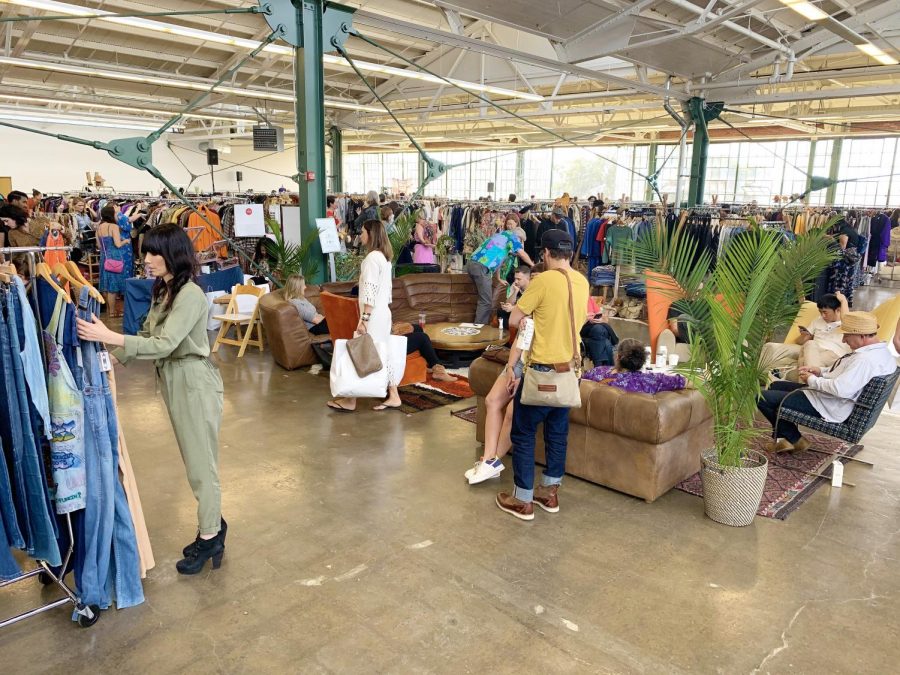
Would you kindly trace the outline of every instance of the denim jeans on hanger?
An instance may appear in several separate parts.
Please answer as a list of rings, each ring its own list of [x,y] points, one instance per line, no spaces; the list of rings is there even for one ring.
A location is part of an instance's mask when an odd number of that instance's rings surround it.
[[[36,559],[46,560],[50,565],[61,565],[61,560],[56,539],[55,523],[52,519],[48,485],[45,478],[34,428],[21,357],[20,338],[20,313],[32,309],[20,305],[17,293],[0,294],[5,301],[6,311],[5,331],[8,342],[2,347],[6,390],[8,394],[12,451],[16,486],[19,491],[18,508],[20,528],[25,515],[25,550]]]
[[[7,533],[4,518],[0,518],[0,581],[6,581],[14,578],[22,572],[11,553],[10,547],[17,545],[9,537]],[[0,506],[4,510],[8,504],[11,510],[12,505],[10,487],[5,463],[2,439],[0,439]],[[3,482],[4,476],[6,480],[5,486]]]
[[[85,410],[85,463],[88,488],[84,518],[85,556],[79,589],[82,602],[106,609],[112,604],[113,592],[119,609],[143,603],[143,597],[136,538],[123,486],[118,478],[118,432],[117,421],[106,374],[100,370],[98,355],[100,348],[96,342],[81,341],[79,346]],[[79,297],[78,316],[88,321],[99,312],[99,306],[84,287]]]
[[[31,402],[39,415],[43,425],[43,433],[46,438],[50,438],[51,430],[48,398],[43,359],[39,343],[40,337],[40,330],[28,300],[23,282],[19,277],[15,276],[13,281],[22,310],[18,317],[21,327],[20,337],[24,339],[19,343],[22,349],[21,356],[26,381]]]
[[[16,402],[10,393],[14,391],[11,362],[12,354],[10,348],[5,313],[6,304],[5,291],[0,291],[0,386],[8,394],[0,404],[0,447],[5,448],[0,454],[3,460],[0,470],[0,516],[3,520],[5,532],[10,545],[23,550],[26,546],[17,516],[20,505],[22,509],[22,522],[27,523],[27,511],[24,506],[24,496],[22,488],[16,483],[16,493],[13,492],[13,480],[20,476],[19,463],[19,453],[14,451],[14,447],[21,447],[22,442],[21,437],[20,426],[12,423],[18,420],[17,409],[13,407]],[[7,467],[11,468],[13,472],[11,480]],[[14,435],[14,431],[20,432]]]

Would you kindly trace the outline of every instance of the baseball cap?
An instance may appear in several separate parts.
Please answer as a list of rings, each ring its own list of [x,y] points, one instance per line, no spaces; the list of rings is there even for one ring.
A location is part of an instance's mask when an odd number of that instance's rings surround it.
[[[570,252],[574,248],[572,239],[569,233],[565,231],[553,229],[545,232],[542,237],[540,246],[542,249],[557,250],[565,252]]]
[[[565,211],[562,207],[558,206],[552,209],[552,215],[554,215],[558,217],[563,217],[567,216]]]

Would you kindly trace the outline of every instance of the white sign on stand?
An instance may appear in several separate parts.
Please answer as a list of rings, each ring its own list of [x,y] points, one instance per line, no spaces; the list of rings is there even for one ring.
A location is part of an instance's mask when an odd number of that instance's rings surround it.
[[[336,270],[334,254],[341,252],[341,244],[337,229],[337,225],[334,218],[316,218],[316,225],[319,235],[322,252],[328,255],[330,275],[332,281],[336,281]]]
[[[316,225],[319,235],[322,252],[327,254],[334,253],[339,253],[341,250],[340,242],[336,222],[334,218],[316,218]]]
[[[263,204],[238,204],[234,206],[235,226],[235,237],[262,237],[266,234]]]
[[[289,243],[301,245],[301,229],[300,206],[282,206],[282,229],[285,241]]]

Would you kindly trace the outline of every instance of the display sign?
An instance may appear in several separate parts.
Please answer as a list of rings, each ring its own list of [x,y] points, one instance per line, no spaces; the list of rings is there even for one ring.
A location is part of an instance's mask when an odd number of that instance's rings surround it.
[[[338,234],[336,222],[334,218],[316,218],[316,226],[319,234],[321,249],[324,254],[337,253],[341,251],[340,239]]]
[[[234,207],[235,227],[234,228],[236,237],[263,237],[266,233],[265,226],[263,204],[236,204]]]

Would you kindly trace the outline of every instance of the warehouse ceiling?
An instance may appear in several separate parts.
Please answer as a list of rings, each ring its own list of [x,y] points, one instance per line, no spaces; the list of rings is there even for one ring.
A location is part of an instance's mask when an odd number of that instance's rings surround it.
[[[375,90],[414,138],[430,149],[535,147],[572,142],[583,144],[675,141],[681,128],[663,106],[667,98],[676,114],[693,95],[727,103],[724,117],[734,128],[713,121],[712,138],[798,138],[892,134],[900,131],[900,19],[897,0],[587,0],[366,0],[345,3],[357,8],[353,26],[376,44],[351,36],[346,48]],[[199,96],[271,33],[261,15],[216,13],[202,16],[25,21],[0,23],[0,118],[32,126],[65,119],[72,124],[92,123],[152,128]],[[284,44],[274,43],[246,62],[176,128],[181,138],[247,143],[250,126],[262,119],[292,129],[293,57]],[[347,150],[409,150],[412,144],[344,59],[329,54],[325,66],[327,124],[342,128]],[[247,8],[257,4],[243,1],[109,1],[0,0],[2,18]],[[450,78],[467,89],[448,84],[434,75]]]

